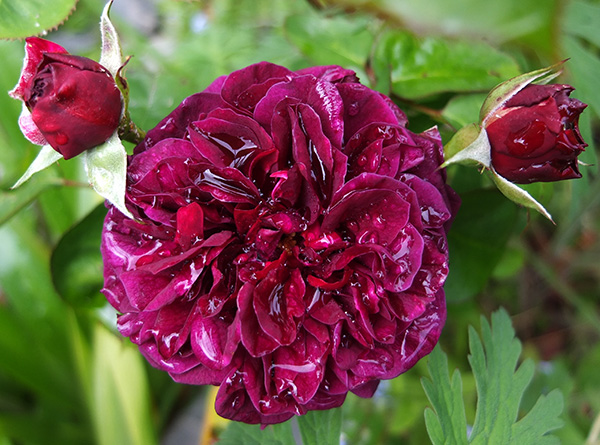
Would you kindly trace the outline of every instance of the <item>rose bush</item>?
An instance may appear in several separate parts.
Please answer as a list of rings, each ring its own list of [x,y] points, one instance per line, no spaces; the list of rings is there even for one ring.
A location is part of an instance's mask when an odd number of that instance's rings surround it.
[[[88,58],[68,54],[64,48],[52,42],[35,37],[26,38],[26,54],[23,69],[17,86],[9,93],[12,97],[23,101],[23,110],[19,122],[23,134],[32,142],[39,145],[49,144],[67,160],[88,149],[104,143],[116,130],[121,117],[122,109],[121,94],[111,74],[100,64]]]
[[[445,182],[440,137],[435,128],[418,135],[406,130],[406,115],[387,97],[360,84],[354,73],[336,66],[317,67],[293,72],[278,65],[259,63],[215,80],[205,91],[189,97],[153,129],[135,149],[128,168],[127,205],[136,219],[128,219],[110,205],[102,236],[105,285],[103,292],[119,313],[118,329],[136,343],[149,362],[182,383],[220,385],[216,401],[217,412],[225,417],[249,423],[275,424],[307,411],[340,406],[349,390],[366,398],[373,394],[380,380],[393,378],[409,369],[435,346],[445,320],[444,282],[448,271],[447,230],[458,200]]]
[[[580,177],[577,158],[587,145],[583,140],[578,128],[579,115],[587,106],[578,100],[568,97],[574,88],[568,85],[537,85],[531,84],[520,91],[506,102],[487,123],[486,128],[491,147],[492,166],[501,176],[515,183],[527,183],[543,181],[555,181]]]

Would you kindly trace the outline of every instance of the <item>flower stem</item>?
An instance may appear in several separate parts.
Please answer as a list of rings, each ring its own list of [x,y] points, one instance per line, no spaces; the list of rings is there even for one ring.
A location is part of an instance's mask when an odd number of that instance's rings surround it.
[[[145,135],[145,131],[141,129],[127,116],[127,118],[124,123],[121,124],[118,131],[121,139],[132,143],[137,145],[144,139]]]

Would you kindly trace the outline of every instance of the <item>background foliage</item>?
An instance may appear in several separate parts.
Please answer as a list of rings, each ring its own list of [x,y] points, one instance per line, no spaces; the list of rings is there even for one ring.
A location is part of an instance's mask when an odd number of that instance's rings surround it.
[[[166,375],[150,368],[133,347],[114,332],[115,315],[102,298],[102,265],[98,249],[104,209],[98,197],[87,187],[79,160],[64,161],[39,174],[17,191],[9,190],[40,149],[26,142],[16,125],[21,104],[0,93],[0,444],[97,444],[207,443],[220,436],[223,443],[302,443],[309,444],[316,437],[337,444],[336,427],[341,421],[342,440],[350,444],[420,444],[428,442],[424,412],[435,442],[435,412],[443,428],[451,426],[436,399],[435,390],[464,410],[464,423],[469,431],[482,425],[479,402],[498,399],[481,389],[483,370],[467,358],[478,342],[503,348],[515,341],[509,324],[502,324],[505,335],[486,339],[486,321],[498,307],[506,308],[529,364],[520,366],[533,376],[524,393],[509,396],[518,417],[545,407],[545,421],[562,427],[552,433],[565,443],[600,443],[600,385],[596,376],[600,363],[600,320],[598,299],[600,286],[600,179],[596,152],[600,98],[597,80],[600,69],[600,2],[592,0],[506,0],[498,3],[475,0],[427,0],[421,1],[349,0],[116,0],[112,13],[126,53],[134,56],[125,72],[131,87],[131,116],[141,128],[149,129],[185,97],[206,87],[215,77],[264,59],[295,69],[317,64],[339,64],[357,71],[362,82],[391,96],[408,113],[411,131],[420,131],[438,124],[445,141],[460,127],[476,120],[486,90],[514,75],[570,58],[563,80],[577,87],[574,96],[590,104],[579,124],[589,147],[581,158],[585,163],[582,180],[528,186],[528,190],[552,212],[556,226],[504,199],[478,171],[453,165],[448,178],[464,201],[450,234],[451,274],[447,283],[448,321],[440,342],[446,356],[439,349],[428,359],[394,381],[383,382],[374,399],[349,398],[343,408],[263,430],[218,421],[211,411],[212,390],[174,385]],[[97,27],[103,0],[12,1],[0,2],[0,37],[23,37],[58,27],[46,36],[74,53],[98,59],[101,38]],[[9,91],[17,81],[23,58],[23,41],[0,41],[0,91]],[[520,351],[492,369],[511,382]],[[565,405],[560,421],[556,420],[559,400],[555,388],[561,390]],[[449,380],[445,359],[450,370],[460,370],[460,378]],[[481,339],[469,325],[482,328]]]

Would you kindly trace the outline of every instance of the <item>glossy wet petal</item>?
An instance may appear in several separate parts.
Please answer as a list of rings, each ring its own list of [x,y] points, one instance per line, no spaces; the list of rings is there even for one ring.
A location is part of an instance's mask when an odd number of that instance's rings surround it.
[[[220,384],[215,407],[221,416],[249,423],[274,424],[314,409],[328,409],[341,405],[349,391],[366,398],[372,396],[381,379],[393,378],[411,367],[435,346],[445,319],[442,285],[448,272],[446,231],[458,204],[439,167],[442,161],[441,137],[435,128],[416,135],[405,128],[406,117],[388,98],[359,84],[353,72],[336,66],[312,67],[295,72],[263,62],[218,79],[205,91],[186,99],[137,146],[128,169],[127,204],[138,220],[128,220],[112,207],[105,222],[102,249],[105,265],[105,296],[120,312],[120,331],[134,342],[153,366],[168,371],[174,380],[189,384]]]

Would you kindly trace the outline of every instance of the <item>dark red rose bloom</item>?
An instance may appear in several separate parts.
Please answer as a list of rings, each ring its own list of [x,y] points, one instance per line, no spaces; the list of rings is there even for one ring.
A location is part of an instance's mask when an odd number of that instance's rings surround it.
[[[182,383],[220,385],[215,408],[221,416],[249,423],[275,424],[309,411],[340,406],[349,390],[363,397],[372,396],[380,380],[393,378],[409,369],[435,346],[445,320],[444,282],[448,272],[446,231],[458,201],[445,183],[440,136],[435,128],[418,135],[405,129],[406,117],[388,98],[358,83],[355,73],[335,66],[317,67],[294,72],[277,65],[261,62],[216,80],[205,91],[189,97],[151,131],[135,149],[128,168],[127,205],[137,220],[126,219],[116,208],[110,207],[104,226],[102,245],[106,297],[119,312],[118,329],[136,343],[149,362]]]
[[[106,141],[115,131],[119,125],[122,109],[121,95],[111,74],[97,62],[87,58],[68,54],[61,46],[35,37],[26,39],[26,59],[18,86],[10,93],[13,97],[23,100],[27,108],[20,118],[21,127],[25,136],[33,142],[39,144],[48,143],[66,159],[71,158]]]
[[[487,124],[486,128],[491,146],[492,165],[501,176],[515,183],[548,182],[582,177],[578,169],[577,157],[587,145],[583,140],[578,129],[578,118],[587,105],[569,96],[573,89],[570,85],[532,85],[527,86],[510,99]]]

